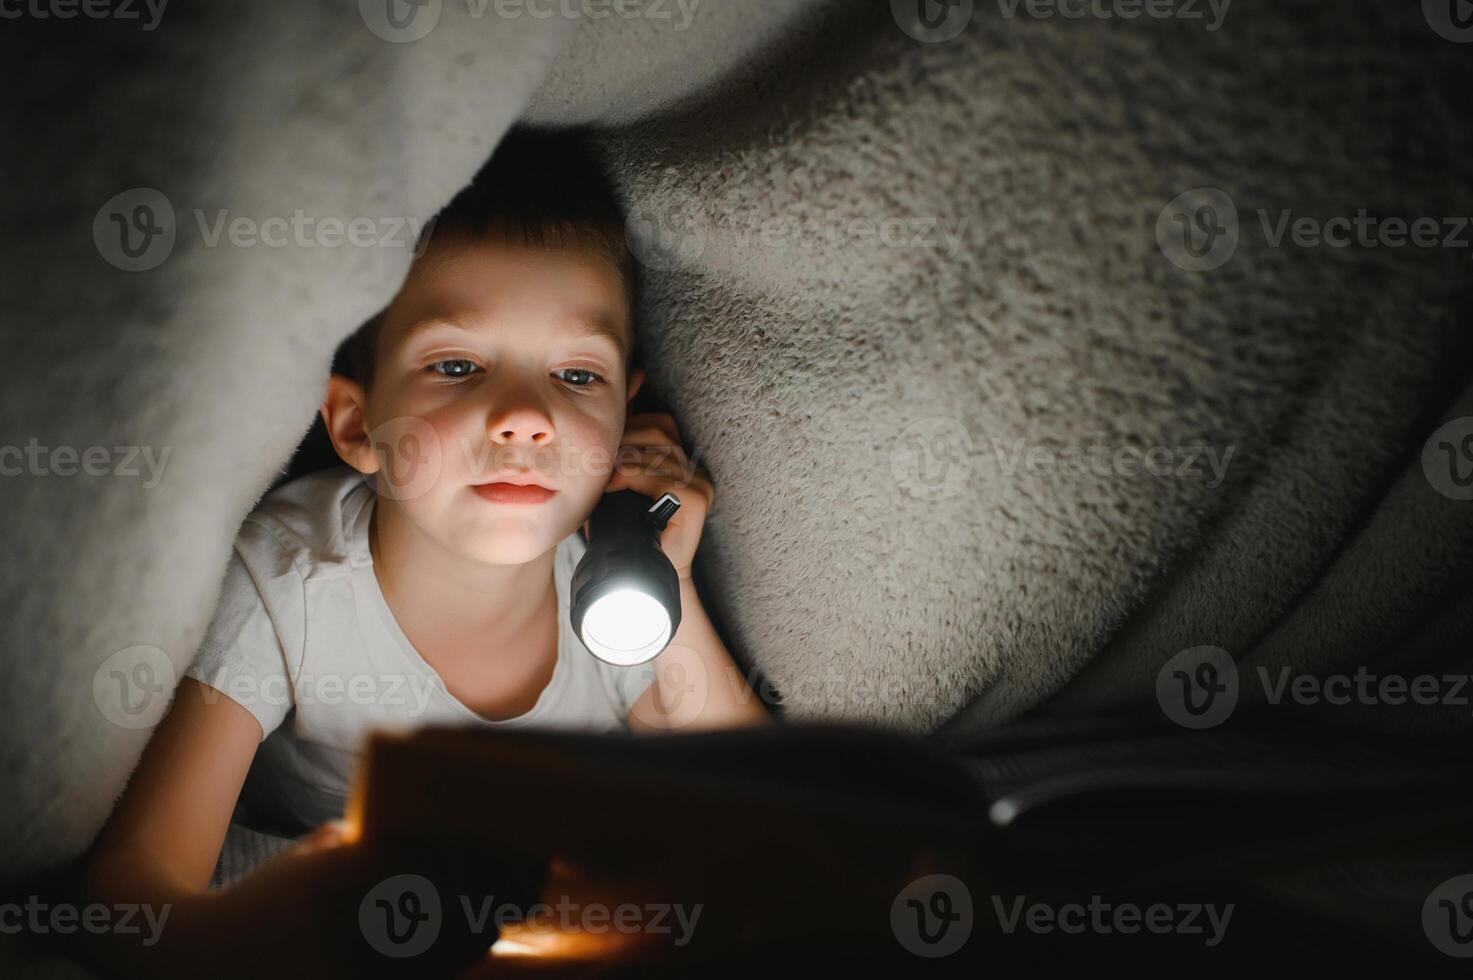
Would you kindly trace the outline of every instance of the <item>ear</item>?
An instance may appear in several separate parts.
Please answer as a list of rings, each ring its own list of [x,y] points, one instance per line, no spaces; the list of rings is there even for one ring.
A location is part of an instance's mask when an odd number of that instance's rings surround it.
[[[642,385],[646,376],[644,370],[640,368],[635,368],[629,373],[627,391],[627,400],[632,400]]]
[[[344,375],[332,374],[329,378],[326,395],[320,409],[329,436],[336,451],[342,460],[362,473],[370,474],[379,470],[380,460],[372,449],[366,426],[366,392],[362,386]]]

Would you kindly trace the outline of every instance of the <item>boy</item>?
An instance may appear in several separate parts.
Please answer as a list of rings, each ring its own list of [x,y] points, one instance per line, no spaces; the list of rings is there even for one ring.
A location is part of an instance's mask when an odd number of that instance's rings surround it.
[[[201,947],[241,929],[300,930],[314,886],[335,873],[311,864],[342,843],[333,823],[222,894],[205,891],[238,799],[252,820],[294,834],[341,816],[354,757],[371,729],[434,723],[642,732],[769,723],[761,701],[748,690],[706,616],[691,582],[691,565],[714,489],[706,472],[689,464],[669,415],[625,416],[645,377],[632,363],[634,271],[620,216],[602,177],[574,137],[524,132],[509,134],[481,175],[438,216],[397,297],[341,348],[320,410],[328,435],[346,466],[298,479],[269,494],[240,530],[210,631],[98,844],[85,881],[90,893],[108,900],[171,904],[177,951]],[[569,579],[586,546],[578,532],[603,492],[629,488],[653,498],[673,490],[683,503],[660,539],[681,580],[682,620],[668,648],[645,668],[614,668],[586,652],[569,627]],[[160,950],[144,960],[153,973],[187,962]]]

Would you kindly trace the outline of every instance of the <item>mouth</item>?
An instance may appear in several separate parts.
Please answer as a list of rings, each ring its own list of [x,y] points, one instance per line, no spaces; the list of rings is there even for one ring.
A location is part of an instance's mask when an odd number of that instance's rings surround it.
[[[491,502],[513,504],[535,504],[545,502],[553,497],[556,491],[537,483],[530,478],[512,477],[501,481],[472,485],[471,489],[479,496]]]

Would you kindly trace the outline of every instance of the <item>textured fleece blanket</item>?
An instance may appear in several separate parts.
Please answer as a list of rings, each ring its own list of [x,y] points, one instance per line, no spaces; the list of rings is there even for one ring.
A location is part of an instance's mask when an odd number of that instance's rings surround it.
[[[916,732],[968,733],[1038,710],[1074,714],[1153,704],[1168,660],[1218,649],[1245,699],[1266,697],[1257,671],[1466,670],[1473,527],[1469,498],[1468,247],[1443,242],[1473,209],[1468,131],[1458,129],[1470,52],[1430,5],[1243,0],[1169,17],[1062,16],[1039,4],[750,0],[581,5],[299,2],[131,6],[137,17],[20,17],[0,30],[0,70],[5,76],[0,412],[4,685],[0,685],[0,870],[36,872],[78,855],[104,820],[208,622],[234,531],[310,426],[334,345],[392,295],[410,260],[405,229],[425,220],[471,176],[514,120],[602,127],[649,287],[640,316],[650,369],[719,487],[696,571],[730,647],[793,717],[859,720]],[[1407,243],[1408,223],[1434,219],[1436,245]],[[1367,712],[1367,723],[1406,725],[1405,712]],[[1463,726],[1467,710],[1415,717]]]

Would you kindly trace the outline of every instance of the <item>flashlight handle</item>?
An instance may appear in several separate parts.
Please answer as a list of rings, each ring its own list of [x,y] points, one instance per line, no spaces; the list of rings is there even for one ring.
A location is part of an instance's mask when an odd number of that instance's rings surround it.
[[[646,538],[659,548],[659,535],[680,505],[679,499],[672,493],[667,493],[652,504],[650,498],[633,490],[622,490],[604,494],[589,518],[589,540],[629,535]]]

